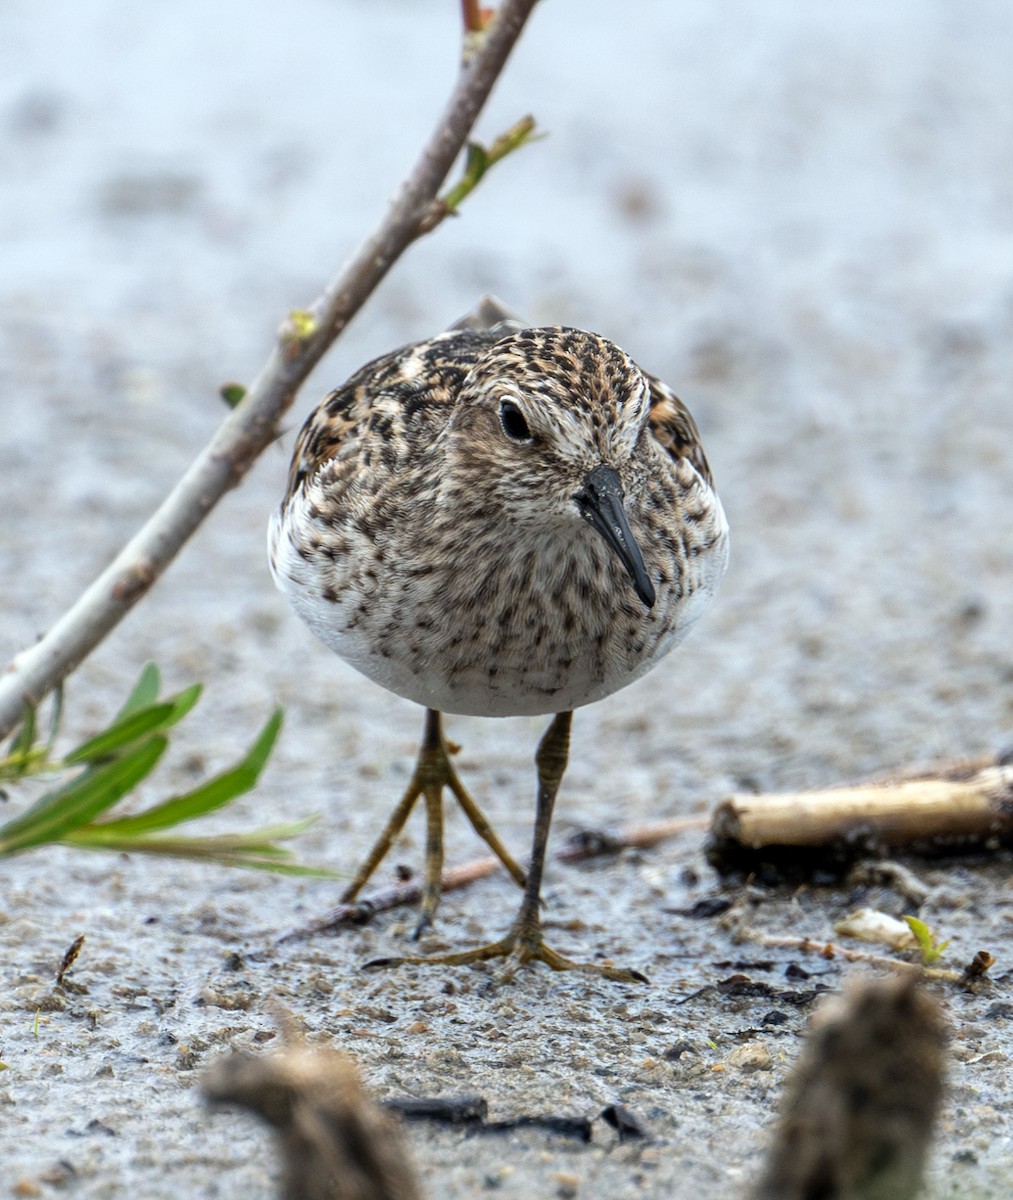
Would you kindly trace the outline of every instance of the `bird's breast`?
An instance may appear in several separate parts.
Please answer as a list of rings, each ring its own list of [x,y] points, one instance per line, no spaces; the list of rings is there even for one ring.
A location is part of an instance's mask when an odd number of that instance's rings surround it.
[[[302,618],[324,642],[366,676],[399,695],[439,711],[486,716],[533,715],[564,711],[594,702],[629,684],[656,664],[688,630],[720,574],[713,556],[689,555],[677,545],[650,544],[647,559],[656,583],[657,600],[649,610],[638,598],[623,567],[595,531],[577,520],[564,536],[499,528],[488,539],[440,541],[422,528],[408,544],[385,540],[371,545],[351,527],[339,531],[308,516],[291,515],[273,535],[272,556],[276,579]]]

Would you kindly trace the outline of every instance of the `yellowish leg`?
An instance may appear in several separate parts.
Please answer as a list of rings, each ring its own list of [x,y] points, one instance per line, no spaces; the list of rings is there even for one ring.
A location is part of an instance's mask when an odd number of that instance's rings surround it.
[[[424,797],[427,821],[425,867],[420,918],[414,936],[418,937],[431,923],[440,901],[444,854],[442,793],[445,786],[451,790],[475,830],[521,887],[525,886],[526,875],[502,844],[484,815],[462,784],[453,766],[442,730],[441,713],[427,709],[422,741],[415,769],[408,786],[369,853],[339,900],[343,905],[354,901],[400,833],[419,798]]]
[[[532,855],[520,909],[508,933],[500,940],[466,951],[435,955],[394,957],[375,960],[366,966],[379,967],[428,963],[450,966],[462,965],[499,958],[507,960],[496,974],[496,982],[508,982],[523,964],[533,960],[544,962],[555,971],[574,970],[622,982],[648,982],[645,976],[634,970],[571,960],[558,953],[545,943],[540,919],[540,892],[554,803],[568,759],[572,712],[556,714],[540,743],[536,755],[538,790]]]
[[[441,898],[441,886],[444,857],[442,787],[427,784],[423,792],[426,810],[425,872],[421,899],[420,916],[412,938],[417,940],[425,929],[430,926]]]

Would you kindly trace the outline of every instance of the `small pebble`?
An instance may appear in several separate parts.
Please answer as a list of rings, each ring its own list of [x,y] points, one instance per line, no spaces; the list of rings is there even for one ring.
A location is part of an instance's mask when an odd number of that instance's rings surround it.
[[[550,1177],[556,1185],[556,1195],[562,1200],[574,1200],[578,1193],[579,1177],[569,1172],[553,1172]]]
[[[770,1051],[763,1043],[753,1042],[736,1048],[727,1055],[727,1066],[743,1072],[750,1072],[771,1069],[773,1061]]]

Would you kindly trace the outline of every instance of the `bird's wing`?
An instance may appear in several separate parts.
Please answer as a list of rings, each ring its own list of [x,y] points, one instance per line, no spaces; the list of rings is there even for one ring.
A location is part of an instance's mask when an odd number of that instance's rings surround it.
[[[366,372],[364,368],[343,385],[331,391],[305,421],[294,446],[286,492],[286,501],[297,492],[306,480],[312,478],[326,461],[334,459],[358,430],[363,410],[368,407],[369,384],[360,378]]]
[[[503,335],[494,331],[451,330],[434,338],[397,349],[366,364],[340,386],[325,396],[303,425],[294,448],[286,495],[288,499],[326,464],[350,459],[359,454],[373,454],[394,471],[401,455],[413,455],[416,444],[429,440],[433,428],[443,428],[467,373],[482,350]]]
[[[664,449],[675,459],[685,458],[689,460],[700,475],[709,485],[713,486],[713,479],[696,423],[684,404],[663,381],[645,372],[650,387],[650,400],[649,421],[654,436]]]

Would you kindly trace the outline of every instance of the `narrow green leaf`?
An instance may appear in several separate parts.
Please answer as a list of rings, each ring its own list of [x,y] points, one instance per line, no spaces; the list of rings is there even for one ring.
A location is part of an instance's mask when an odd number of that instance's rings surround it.
[[[21,725],[10,745],[7,758],[23,761],[35,743],[36,737],[36,708],[26,701],[24,705],[24,714]]]
[[[160,673],[156,664],[150,661],[144,665],[134,688],[115,718],[115,723],[120,721],[143,708],[149,707],[156,702],[161,685]]]
[[[454,212],[465,198],[473,191],[482,178],[489,164],[486,149],[478,143],[467,143],[464,169],[460,181],[442,198],[448,211]]]
[[[114,752],[125,749],[142,737],[168,723],[174,712],[172,701],[165,701],[132,713],[125,718],[117,721],[107,729],[83,742],[64,758],[65,764],[92,763],[113,757]]]
[[[324,868],[317,868],[291,862],[285,862],[263,861],[253,857],[241,856],[230,859],[222,858],[218,860],[221,865],[247,869],[262,870],[278,874],[299,877],[310,877],[334,879],[339,878],[337,874]]]
[[[101,761],[124,749],[153,730],[164,730],[175,724],[193,708],[200,696],[203,685],[195,684],[181,692],[177,696],[134,712],[125,718],[117,720],[112,726],[75,748],[63,761],[67,764]]]
[[[45,747],[45,753],[48,758],[56,739],[62,722],[64,696],[63,683],[62,681],[56,685],[52,695],[52,699],[48,734]]]
[[[248,851],[269,849],[279,853],[285,853],[272,844],[277,841],[294,839],[317,822],[316,815],[243,833],[226,833],[197,837],[177,834],[152,836],[147,834],[124,836],[112,830],[112,823],[97,822],[69,831],[65,841],[84,846],[115,850],[119,852],[151,852],[155,846],[161,853],[163,847],[185,846],[189,851],[203,847],[216,853],[226,850],[239,850]]]
[[[464,173],[466,177],[478,179],[488,166],[488,153],[480,143],[468,143],[466,149],[466,163]]]
[[[244,761],[247,766],[255,772],[255,779],[258,778],[272,751],[282,725],[284,714],[282,708],[276,708],[255,741]]]
[[[190,792],[169,799],[144,812],[100,823],[96,828],[117,837],[138,836],[155,830],[168,828],[204,815],[222,807],[238,796],[253,788],[271,752],[281,727],[283,712],[278,708],[268,721],[244,759],[233,768],[205,782]]]
[[[194,684],[179,693],[169,701],[173,707],[173,713],[166,725],[172,725],[177,723],[193,709],[202,694],[203,684]]]
[[[168,744],[168,739],[163,735],[154,735],[126,754],[104,765],[90,768],[65,785],[46,794],[24,813],[0,828],[0,855],[16,853],[37,845],[62,839],[70,830],[87,823],[114,804],[152,770]]]
[[[330,870],[291,862],[291,851],[274,843],[296,837],[314,822],[315,818],[310,818],[240,834],[226,834],[206,837],[164,836],[120,836],[111,832],[110,824],[100,823],[72,830],[62,840],[67,844],[82,848],[108,850],[124,853],[158,854],[229,866],[266,870],[293,875],[329,878],[339,878],[338,874]]]

